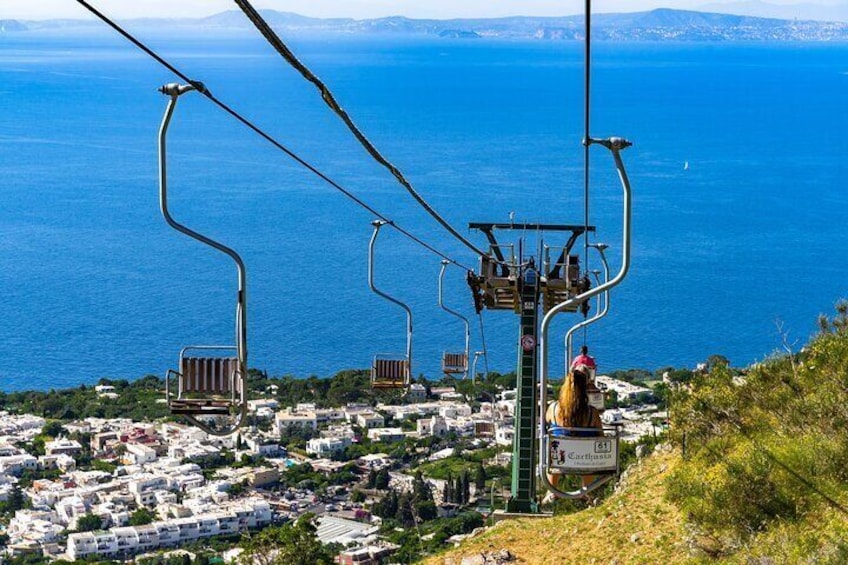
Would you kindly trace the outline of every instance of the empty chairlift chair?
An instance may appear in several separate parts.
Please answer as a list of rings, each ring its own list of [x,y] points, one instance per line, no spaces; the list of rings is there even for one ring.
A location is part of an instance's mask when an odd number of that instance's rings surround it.
[[[509,310],[518,311],[519,305],[517,279],[516,275],[518,271],[513,252],[512,246],[498,246],[492,245],[489,255],[481,256],[480,278],[484,301],[487,308],[491,310]],[[502,248],[509,250],[511,258],[507,261],[503,254]]]
[[[391,354],[376,354],[371,367],[371,385],[373,389],[408,389],[411,382],[412,341],[412,314],[410,308],[405,304],[377,288],[374,283],[374,247],[380,228],[387,222],[380,220],[376,220],[372,222],[374,229],[369,246],[368,277],[369,287],[374,293],[404,309],[407,320],[407,343],[405,355]]]
[[[568,253],[568,248],[549,247],[545,246],[545,285],[543,285],[543,310],[547,312],[556,306],[565,302],[570,298],[588,290],[588,280],[580,277],[580,267],[579,256]],[[579,303],[566,307],[565,311],[575,312],[580,307]],[[552,250],[559,256],[552,262],[551,258]]]
[[[448,313],[460,319],[464,323],[465,329],[465,349],[461,352],[444,352],[442,358],[442,372],[447,375],[459,374],[463,374],[463,379],[467,377],[469,352],[470,326],[468,319],[459,313],[445,306],[443,299],[443,281],[445,272],[447,267],[451,262],[447,260],[442,260],[441,265],[442,265],[439,278],[439,306]]]
[[[168,370],[166,378],[166,397],[168,406],[173,414],[181,415],[208,433],[215,435],[229,435],[240,427],[246,415],[247,340],[246,327],[246,271],[241,257],[233,250],[177,222],[168,211],[166,155],[166,134],[179,96],[201,86],[169,84],[160,90],[170,98],[159,133],[160,207],[163,216],[170,227],[230,257],[237,267],[238,283],[236,302],[235,345],[200,345],[184,347],[180,352],[178,370]]]

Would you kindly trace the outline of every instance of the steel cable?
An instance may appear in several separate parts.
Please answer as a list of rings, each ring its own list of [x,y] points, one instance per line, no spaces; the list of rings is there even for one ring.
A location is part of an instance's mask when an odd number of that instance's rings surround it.
[[[369,205],[363,200],[342,186],[278,141],[228,105],[213,95],[202,82],[193,80],[124,29],[85,0],[77,0],[78,3],[138,48],[182,80],[196,87],[199,92],[221,109],[312,173],[343,194],[358,205],[385,222],[403,235],[434,254],[466,270],[470,269],[398,225]]]
[[[381,154],[378,150],[355,124],[347,112],[339,105],[334,96],[327,86],[301,62],[269,25],[248,0],[234,0],[246,16],[267,41],[283,58],[288,64],[300,73],[302,77],[315,86],[319,91],[325,103],[344,123],[357,140],[374,160],[388,170],[395,178],[409,193],[438,223],[463,244],[478,255],[483,256],[488,255],[464,237],[443,218],[415,189],[399,169]]]

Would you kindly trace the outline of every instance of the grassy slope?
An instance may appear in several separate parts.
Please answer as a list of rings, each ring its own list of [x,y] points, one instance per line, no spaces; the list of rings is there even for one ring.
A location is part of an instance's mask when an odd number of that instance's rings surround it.
[[[460,561],[462,557],[478,553],[507,549],[517,557],[519,563],[546,565],[560,563],[637,564],[670,564],[691,562],[683,518],[678,510],[664,500],[664,479],[680,460],[676,453],[655,453],[632,467],[617,493],[599,506],[578,513],[545,519],[516,520],[503,522],[480,536],[468,540],[459,547],[424,562],[429,565],[442,565]]]

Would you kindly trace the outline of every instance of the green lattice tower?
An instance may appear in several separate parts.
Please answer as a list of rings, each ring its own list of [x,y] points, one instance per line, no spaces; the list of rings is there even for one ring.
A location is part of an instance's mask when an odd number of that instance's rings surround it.
[[[507,512],[522,513],[538,513],[536,497],[536,472],[537,452],[536,448],[537,406],[537,344],[539,297],[538,273],[532,265],[524,270],[519,278],[520,306],[520,330],[518,340],[518,364],[516,389],[515,432],[513,449],[511,495],[506,505]]]

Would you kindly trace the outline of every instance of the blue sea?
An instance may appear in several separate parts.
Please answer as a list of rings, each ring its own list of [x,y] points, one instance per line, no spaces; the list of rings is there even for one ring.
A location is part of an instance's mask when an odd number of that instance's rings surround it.
[[[798,348],[816,329],[816,318],[848,294],[848,164],[848,44],[664,43],[597,43],[594,48],[592,135],[622,135],[635,143],[624,155],[633,186],[634,234],[632,272],[612,294],[612,309],[585,338],[603,370],[693,365],[718,352],[739,366],[761,359],[788,344]],[[156,138],[166,99],[155,88],[175,78],[121,39],[105,33],[93,35],[0,34],[0,166],[3,198],[0,208],[0,390],[49,389],[166,372],[184,344],[232,342],[236,275],[230,260],[167,228],[158,211]],[[333,89],[340,102],[386,156],[398,165],[436,209],[482,247],[486,238],[466,228],[471,221],[515,221],[583,223],[582,49],[578,43],[390,37],[299,36],[291,38],[292,49]],[[250,365],[277,374],[328,376],[343,368],[367,367],[373,354],[404,351],[404,320],[399,309],[368,292],[366,259],[372,217],[196,94],[188,94],[179,103],[169,137],[171,201],[176,218],[240,251],[248,267]],[[379,211],[467,266],[478,260],[427,216],[386,171],[374,164],[313,90],[255,35],[182,34],[148,30],[139,34],[170,61]],[[462,349],[462,326],[437,306],[438,258],[386,228],[377,243],[377,284],[409,303],[415,315],[414,372],[438,377],[441,351]],[[599,147],[591,153],[591,221],[617,269],[621,251],[621,192],[609,153]],[[484,320],[492,370],[514,369],[518,331],[515,314],[487,311]],[[481,344],[462,269],[447,270],[446,304],[473,317],[473,349]],[[554,324],[553,368],[562,370],[562,335],[576,316],[561,315]],[[561,244],[556,234],[526,233],[528,255],[539,243]]]

